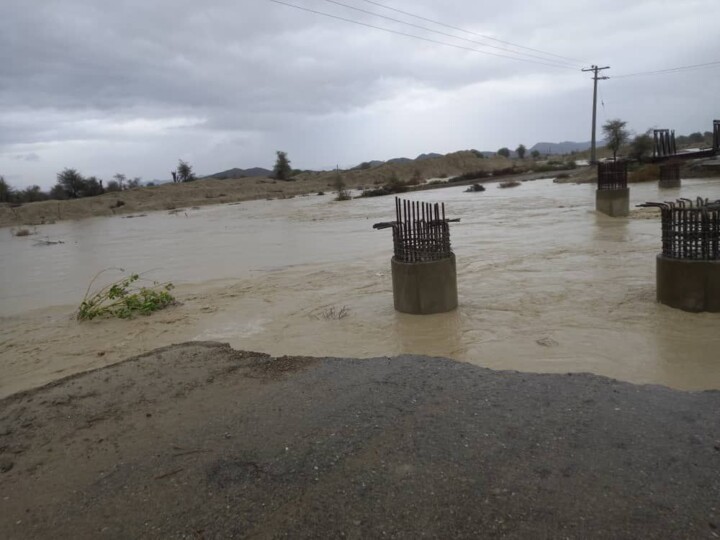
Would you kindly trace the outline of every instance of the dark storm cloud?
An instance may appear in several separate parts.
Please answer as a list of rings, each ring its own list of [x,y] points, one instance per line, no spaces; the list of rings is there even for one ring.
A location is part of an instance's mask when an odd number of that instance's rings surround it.
[[[120,164],[134,160],[150,177],[168,169],[166,162],[179,154],[191,156],[203,169],[259,164],[279,146],[295,152],[303,166],[318,166],[334,159],[357,161],[400,153],[476,146],[490,149],[523,141],[532,145],[530,137],[586,139],[590,84],[586,74],[440,46],[292,9],[263,0],[217,1],[208,6],[185,0],[102,2],[87,0],[9,0],[0,7],[0,173],[46,175],[75,161],[93,168],[93,174],[108,175]],[[588,62],[611,63],[616,74],[715,60],[720,40],[713,26],[720,9],[714,0],[685,3],[609,1],[601,4],[566,0],[535,6],[520,1],[479,3],[466,0],[440,3],[388,0],[392,6],[482,33]],[[718,69],[669,76],[657,81],[629,78],[602,84],[607,106],[600,114],[625,117],[640,130],[655,122],[653,114],[680,130],[715,113],[710,103],[718,91]],[[481,48],[476,44],[409,28],[319,0],[295,0],[298,5],[464,47]],[[342,2],[425,26],[432,24],[378,8],[360,0]],[[479,41],[479,37],[435,26],[439,30]],[[557,115],[558,103],[577,114]],[[41,160],[17,160],[18,155],[40,155]],[[130,153],[116,158],[113,148],[121,147]],[[431,127],[445,126],[452,117],[451,132]],[[486,51],[502,55],[508,52],[486,47]],[[694,100],[678,94],[691,91]]]

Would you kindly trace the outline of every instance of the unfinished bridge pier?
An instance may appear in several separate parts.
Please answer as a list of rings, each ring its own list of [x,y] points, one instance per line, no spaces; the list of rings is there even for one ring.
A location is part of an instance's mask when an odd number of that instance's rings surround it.
[[[663,189],[676,188],[681,187],[680,164],[678,161],[671,161],[660,165],[660,170],[659,187]]]
[[[681,199],[675,202],[654,203],[650,202],[639,206],[660,208],[662,229],[662,252],[657,256],[656,265],[657,300],[661,303],[677,309],[693,312],[720,312],[720,200],[712,202],[699,198],[695,201]]]
[[[378,223],[374,225],[375,229],[392,228],[393,234],[394,254],[391,260],[394,306],[397,311],[410,314],[431,314],[448,312],[457,308],[458,304],[456,266],[455,256],[451,249],[449,223],[460,219],[446,219],[444,205],[403,200],[395,198],[396,220],[392,222]]]
[[[598,177],[596,196],[596,210],[611,217],[624,217],[629,215],[629,189],[627,186],[627,162],[623,161],[614,161],[612,162],[601,162],[597,164],[598,169],[597,173]]]

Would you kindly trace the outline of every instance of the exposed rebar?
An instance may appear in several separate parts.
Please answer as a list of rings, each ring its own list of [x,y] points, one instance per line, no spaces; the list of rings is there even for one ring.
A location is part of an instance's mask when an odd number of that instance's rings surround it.
[[[376,229],[392,228],[393,232],[394,255],[396,260],[409,263],[434,261],[450,257],[452,253],[450,241],[449,223],[459,221],[459,219],[446,219],[444,203],[440,204],[423,203],[416,201],[403,200],[395,197],[396,221],[379,223],[372,226]]]
[[[608,190],[623,189],[627,188],[627,161],[610,161],[608,162],[599,162],[597,172],[599,190]]]
[[[712,201],[698,197],[695,201],[688,199],[679,199],[675,202],[648,202],[637,206],[644,207],[657,207],[661,210],[662,232],[662,253],[664,257],[676,259],[710,261],[720,260],[720,200]]]

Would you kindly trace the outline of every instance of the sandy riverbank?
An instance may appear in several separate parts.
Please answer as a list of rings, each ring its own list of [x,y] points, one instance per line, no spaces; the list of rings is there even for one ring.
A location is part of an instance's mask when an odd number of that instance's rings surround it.
[[[264,178],[247,178],[220,180],[214,179],[202,179],[194,182],[139,188],[117,193],[107,193],[101,196],[65,201],[49,201],[25,204],[20,206],[0,205],[0,227],[37,225],[65,220],[75,220],[99,216],[132,215],[161,210],[172,211],[213,204],[222,204],[260,199],[283,199],[332,191],[334,187],[335,172],[304,173],[287,182]],[[457,152],[443,157],[402,164],[387,164],[371,170],[343,171],[343,179],[349,189],[372,188],[385,183],[394,175],[404,182],[416,175],[423,179],[453,176],[472,171],[491,171],[512,166],[512,162],[502,157],[478,159],[472,152]],[[521,178],[537,178],[544,174],[525,174]]]
[[[0,536],[4,538],[79,538],[380,537],[715,538],[720,524],[720,478],[717,465],[720,454],[720,392],[686,393],[659,387],[641,387],[591,375],[535,375],[493,371],[444,359],[413,356],[359,360],[342,358],[276,357],[236,351],[218,343],[190,343],[163,349],[0,401]]]

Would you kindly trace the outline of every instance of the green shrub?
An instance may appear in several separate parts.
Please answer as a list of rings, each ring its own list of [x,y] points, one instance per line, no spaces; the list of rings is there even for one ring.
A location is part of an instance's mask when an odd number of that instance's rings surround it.
[[[102,272],[99,272],[91,282],[76,315],[77,320],[90,320],[102,317],[116,317],[124,319],[130,319],[137,315],[149,315],[154,312],[174,304],[176,299],[169,292],[174,288],[172,283],[160,284],[154,281],[151,287],[141,287],[134,285],[140,278],[140,274],[134,274],[106,286],[94,293],[90,293],[93,283]]]

